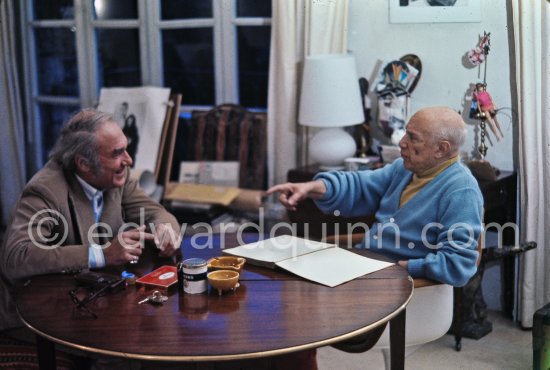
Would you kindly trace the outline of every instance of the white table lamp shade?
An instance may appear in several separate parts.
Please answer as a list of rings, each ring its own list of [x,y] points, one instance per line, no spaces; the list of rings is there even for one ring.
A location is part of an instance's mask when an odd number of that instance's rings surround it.
[[[364,115],[354,56],[346,54],[312,55],[306,58],[303,75],[299,114],[298,120],[300,124],[317,127],[340,127],[358,124],[364,122]]]
[[[312,55],[305,59],[298,122],[303,125],[322,128],[312,139],[309,144],[309,156],[311,160],[322,165],[326,168],[335,167],[341,165],[345,158],[355,155],[356,148],[355,140],[340,127],[355,125],[364,122],[364,115],[354,56],[345,54]]]

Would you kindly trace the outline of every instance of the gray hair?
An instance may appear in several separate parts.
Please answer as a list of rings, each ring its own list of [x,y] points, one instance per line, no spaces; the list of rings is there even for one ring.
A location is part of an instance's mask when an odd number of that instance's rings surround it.
[[[442,140],[450,141],[451,146],[452,151],[458,151],[465,141],[467,133],[466,127],[461,127],[445,125],[437,125],[436,129],[433,133],[434,142],[438,142]]]
[[[98,154],[99,145],[96,140],[96,133],[99,127],[106,122],[114,120],[113,115],[92,109],[83,109],[70,118],[61,131],[60,136],[49,155],[50,159],[55,161],[61,165],[65,170],[76,171],[75,157],[80,155],[88,160],[92,171],[96,175],[100,174],[101,170]]]

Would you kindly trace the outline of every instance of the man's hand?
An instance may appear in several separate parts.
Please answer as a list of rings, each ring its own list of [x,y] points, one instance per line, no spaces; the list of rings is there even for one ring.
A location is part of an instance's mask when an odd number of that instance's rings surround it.
[[[174,255],[180,247],[181,243],[181,236],[177,234],[170,224],[160,224],[155,226],[153,230],[154,240],[155,244],[160,251],[159,255],[163,257],[170,257]]]
[[[325,185],[323,181],[318,180],[302,183],[288,183],[276,185],[267,190],[265,194],[270,195],[276,192],[280,192],[279,199],[280,203],[289,210],[295,211],[298,203],[307,198],[317,199],[323,196],[326,191]]]
[[[110,245],[103,250],[106,265],[121,265],[131,261],[137,261],[142,252],[143,245],[145,240],[153,240],[154,238],[153,234],[145,232],[145,226],[141,226],[136,229],[127,230],[116,236],[110,241]]]
[[[406,269],[407,271],[408,269],[408,261],[404,260],[400,260],[402,261],[398,261],[398,265]]]

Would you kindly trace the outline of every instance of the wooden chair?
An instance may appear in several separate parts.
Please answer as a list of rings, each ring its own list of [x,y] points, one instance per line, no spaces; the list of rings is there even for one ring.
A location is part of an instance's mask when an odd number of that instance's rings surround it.
[[[455,339],[455,347],[456,351],[460,351],[461,349],[462,329],[463,323],[463,310],[464,308],[463,303],[464,291],[464,287],[454,287],[453,296],[453,328]],[[480,235],[477,246],[478,256],[476,263],[476,266],[479,268],[481,261],[484,245],[483,246],[484,239],[482,235]],[[482,212],[482,223],[484,223],[485,210],[483,207]]]
[[[199,161],[236,161],[240,162],[239,179],[239,187],[247,189],[265,189],[267,180],[267,117],[265,113],[259,113],[251,112],[241,106],[233,104],[221,104],[208,111],[192,110],[191,124],[189,128],[188,141],[186,157],[190,160]]]

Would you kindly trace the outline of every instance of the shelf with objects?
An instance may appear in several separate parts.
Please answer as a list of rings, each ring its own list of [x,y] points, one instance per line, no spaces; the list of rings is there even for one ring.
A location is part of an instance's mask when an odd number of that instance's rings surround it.
[[[399,142],[405,133],[405,126],[409,116],[411,96],[418,84],[422,73],[422,64],[420,58],[414,54],[407,54],[396,60],[392,61],[384,66],[376,84],[374,89],[378,100],[377,108],[377,117],[378,127],[384,137],[384,142],[378,145],[377,149],[384,163],[390,163],[400,156]]]

